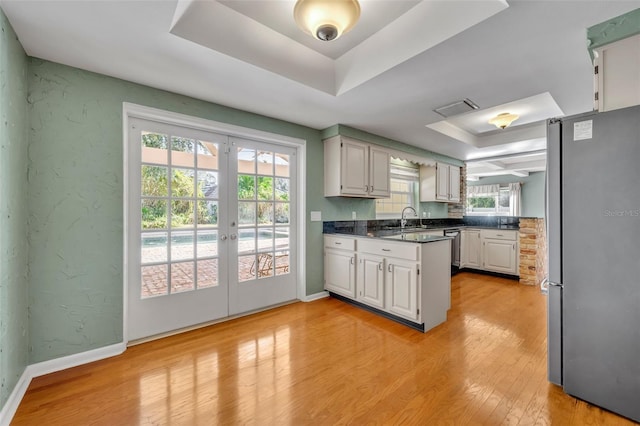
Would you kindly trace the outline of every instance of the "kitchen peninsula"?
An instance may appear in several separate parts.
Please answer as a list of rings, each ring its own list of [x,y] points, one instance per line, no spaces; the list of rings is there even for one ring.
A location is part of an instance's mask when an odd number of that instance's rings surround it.
[[[446,321],[447,312],[451,305],[451,246],[450,238],[442,236],[430,236],[427,232],[413,233],[398,233],[391,230],[382,230],[363,234],[326,233],[324,237],[324,287],[332,296],[372,311],[421,331],[425,332]]]

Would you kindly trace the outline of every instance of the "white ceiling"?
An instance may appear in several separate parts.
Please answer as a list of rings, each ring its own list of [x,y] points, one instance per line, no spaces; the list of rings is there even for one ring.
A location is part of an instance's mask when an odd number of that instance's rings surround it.
[[[591,26],[640,7],[640,0],[626,1],[596,0],[470,0],[362,0],[362,19],[352,31],[325,45],[298,30],[292,18],[293,0],[228,0],[195,2],[171,0],[119,1],[0,0],[0,4],[29,55],[319,129],[342,124],[460,159],[475,159],[544,149],[544,123],[539,121],[559,112],[569,115],[592,109],[593,81],[585,31]],[[505,131],[492,130],[484,123],[464,122],[499,111],[528,99],[552,102],[551,112],[521,113],[521,118]],[[469,140],[427,127],[443,120],[433,109],[468,97],[481,107],[477,116],[451,118],[449,124],[476,138]]]

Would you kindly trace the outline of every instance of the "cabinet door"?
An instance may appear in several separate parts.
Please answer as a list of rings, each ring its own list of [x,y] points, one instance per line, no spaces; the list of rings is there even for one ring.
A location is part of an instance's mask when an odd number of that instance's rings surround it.
[[[355,253],[346,251],[325,249],[324,278],[325,289],[351,298],[355,298]]]
[[[358,256],[357,287],[357,299],[362,302],[377,308],[384,309],[384,258],[377,256],[365,255]]]
[[[394,259],[387,259],[386,278],[386,309],[391,313],[417,322],[419,316],[417,311],[418,291],[418,281],[417,264]]]
[[[453,202],[460,202],[460,168],[455,166],[449,166],[449,200]]]
[[[368,171],[369,167],[368,156],[369,145],[344,138],[343,137],[341,149],[341,193],[347,195],[368,195],[368,188],[369,182]]]
[[[390,156],[388,152],[371,145],[369,152],[369,195],[379,198],[388,198],[390,195]]]
[[[467,267],[480,268],[482,264],[481,257],[480,231],[467,231],[467,248],[466,252],[467,256]]]
[[[511,241],[485,239],[483,242],[483,265],[485,269],[508,274],[517,274],[516,267],[516,260],[517,242]]]
[[[441,163],[437,163],[436,170],[436,199],[438,200],[449,201],[449,166]]]

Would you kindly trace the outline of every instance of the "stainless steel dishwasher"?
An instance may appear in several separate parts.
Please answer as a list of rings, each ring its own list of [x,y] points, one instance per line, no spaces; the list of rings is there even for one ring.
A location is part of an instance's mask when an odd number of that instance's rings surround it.
[[[450,237],[454,237],[451,241],[451,259],[452,269],[454,266],[456,270],[460,265],[460,243],[461,235],[459,229],[449,229],[445,231],[444,235]]]

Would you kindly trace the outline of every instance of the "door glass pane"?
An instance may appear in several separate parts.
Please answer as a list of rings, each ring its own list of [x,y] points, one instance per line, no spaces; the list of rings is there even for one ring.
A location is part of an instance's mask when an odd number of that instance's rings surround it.
[[[258,170],[257,174],[269,175],[273,175],[273,168],[274,158],[272,152],[259,152],[257,160]]]
[[[194,259],[194,235],[192,231],[188,231],[186,232],[171,232],[171,257],[172,261]]]
[[[209,257],[213,257],[218,255],[218,243],[217,241],[218,231],[198,231],[197,236],[197,257],[200,258]]]
[[[258,251],[272,251],[274,246],[273,236],[273,228],[269,227],[270,228],[259,228],[258,233]]]
[[[256,232],[254,227],[249,229],[239,229],[238,244],[238,253],[248,253],[255,252],[256,248],[256,241],[255,243],[256,236]]]
[[[258,200],[273,200],[274,196],[273,181],[273,177],[258,177]]]
[[[142,266],[141,269],[141,298],[146,298],[156,296],[164,295],[168,294],[168,276],[167,271],[168,267],[165,263],[164,265]]]
[[[290,201],[290,180],[286,178],[275,178],[275,199],[278,201]]]
[[[258,225],[264,225],[273,224],[273,203],[269,202],[262,202],[258,204]]]
[[[165,262],[168,260],[167,255],[167,232],[155,233],[144,233],[141,237],[141,263],[143,264]]]
[[[194,190],[195,186],[194,177],[194,169],[184,169],[174,168],[172,173],[171,190],[172,196],[177,197],[194,197]]]
[[[289,227],[278,227],[275,231],[275,245],[276,249],[280,249],[280,250],[289,248]]]
[[[197,149],[197,165],[198,169],[202,169],[217,170],[219,166],[218,144],[210,142],[204,141],[198,141],[196,149]]]
[[[196,140],[174,136],[171,139],[171,162],[172,166],[185,167],[193,168],[195,164],[195,152]]]
[[[276,211],[275,215],[276,219],[276,223],[279,224],[289,224],[290,221],[289,216],[289,203],[275,203]]]
[[[255,184],[256,186],[255,176],[245,175],[238,175],[238,200],[255,200],[256,195]]]
[[[218,259],[209,259],[205,260],[197,260],[197,282],[198,288],[206,288],[213,287],[218,285]]]
[[[256,259],[256,255],[252,255],[248,256],[238,256],[238,281],[242,282],[245,281],[252,280],[256,278],[257,265]]]
[[[275,176],[290,177],[289,162],[289,155],[282,154],[280,153],[276,153],[275,158]]]
[[[141,207],[142,229],[167,229],[167,201],[158,199],[141,199]]]
[[[194,201],[177,200],[173,200],[171,206],[171,226],[175,228],[194,227]]]
[[[209,198],[218,199],[218,173],[213,171],[202,171],[198,170],[197,193],[197,197],[202,198]]]
[[[243,174],[256,174],[256,151],[251,149],[243,148],[238,148],[238,173]]]
[[[238,205],[239,225],[254,225],[256,222],[256,203],[252,202],[239,202]]]
[[[141,159],[143,163],[149,163],[167,165],[168,163],[168,136],[163,134],[158,134],[150,132],[142,132],[141,141]]]
[[[276,275],[281,275],[290,273],[290,260],[289,251],[283,251],[281,252],[276,252],[275,259],[275,267]]]
[[[178,293],[186,291],[194,290],[195,286],[194,267],[194,261],[189,262],[171,263],[171,293]]]
[[[273,257],[272,253],[262,253],[258,255],[258,267],[257,274],[258,278],[272,277],[274,274],[274,266]]]
[[[218,221],[218,202],[210,200],[198,200],[198,209],[197,213],[198,227],[212,227],[217,225]]]
[[[167,197],[168,193],[168,167],[142,165],[141,172],[141,195],[145,196]]]

